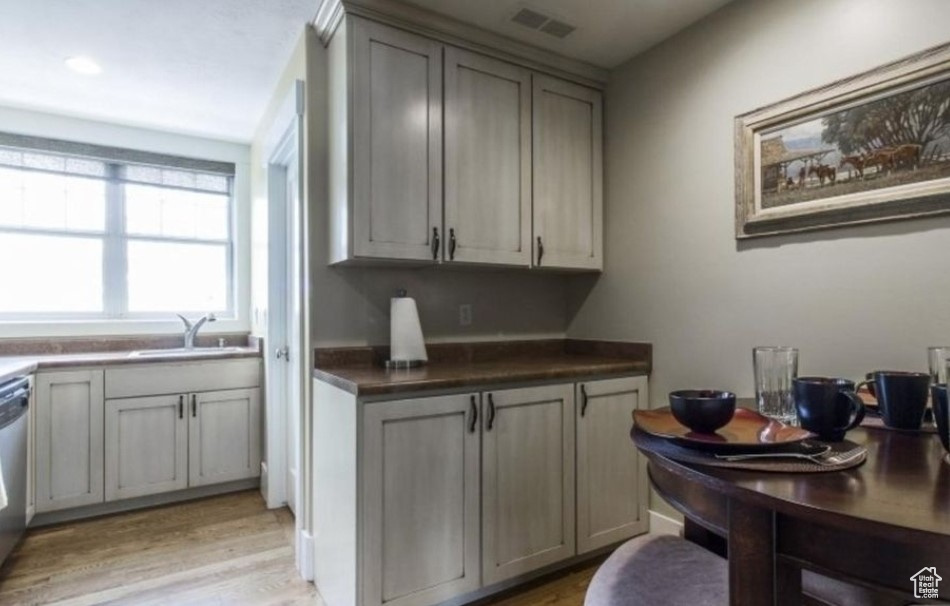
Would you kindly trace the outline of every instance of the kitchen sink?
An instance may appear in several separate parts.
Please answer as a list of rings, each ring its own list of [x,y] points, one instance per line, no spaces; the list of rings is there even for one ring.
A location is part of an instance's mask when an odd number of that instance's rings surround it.
[[[155,349],[134,351],[129,354],[129,357],[136,358],[163,357],[207,356],[230,353],[234,353],[242,350],[242,347],[232,346],[226,347],[196,347],[191,349],[181,348]]]

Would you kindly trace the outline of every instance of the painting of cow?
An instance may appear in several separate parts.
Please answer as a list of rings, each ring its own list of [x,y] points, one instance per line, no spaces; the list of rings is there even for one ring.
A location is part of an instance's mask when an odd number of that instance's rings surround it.
[[[950,212],[950,43],[736,117],[737,237],[812,229],[833,225],[881,220],[895,215],[906,216]]]

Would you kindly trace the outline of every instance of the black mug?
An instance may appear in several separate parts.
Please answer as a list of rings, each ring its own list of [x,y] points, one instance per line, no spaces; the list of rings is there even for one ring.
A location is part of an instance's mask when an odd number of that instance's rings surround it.
[[[858,388],[866,384],[874,386],[873,393],[877,400],[880,413],[885,425],[897,429],[920,430],[925,412],[930,382],[930,374],[896,371],[876,371],[869,374],[867,380],[858,385]]]
[[[856,394],[854,382],[845,379],[816,377],[798,377],[793,382],[796,410],[801,427],[818,435],[823,441],[843,441],[846,432],[860,424],[866,414],[862,400]]]
[[[939,437],[946,451],[950,454],[950,405],[948,405],[948,384],[936,384],[931,386],[932,402],[934,413],[934,417]],[[950,455],[945,459],[950,463]]]

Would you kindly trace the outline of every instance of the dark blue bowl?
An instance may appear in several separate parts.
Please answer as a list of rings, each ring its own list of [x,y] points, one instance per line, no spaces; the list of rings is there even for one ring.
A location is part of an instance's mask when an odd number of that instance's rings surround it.
[[[683,425],[698,433],[713,433],[718,429],[726,425],[734,415],[736,403],[736,396],[733,392],[714,390],[680,390],[669,393],[669,400],[672,413],[675,419]]]

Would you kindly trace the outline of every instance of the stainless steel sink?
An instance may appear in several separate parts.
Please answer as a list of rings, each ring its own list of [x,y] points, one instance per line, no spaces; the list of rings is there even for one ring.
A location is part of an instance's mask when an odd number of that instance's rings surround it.
[[[162,357],[210,356],[238,352],[244,348],[233,346],[227,347],[196,347],[191,349],[181,348],[160,349],[140,350],[131,352],[128,357],[137,358]]]

